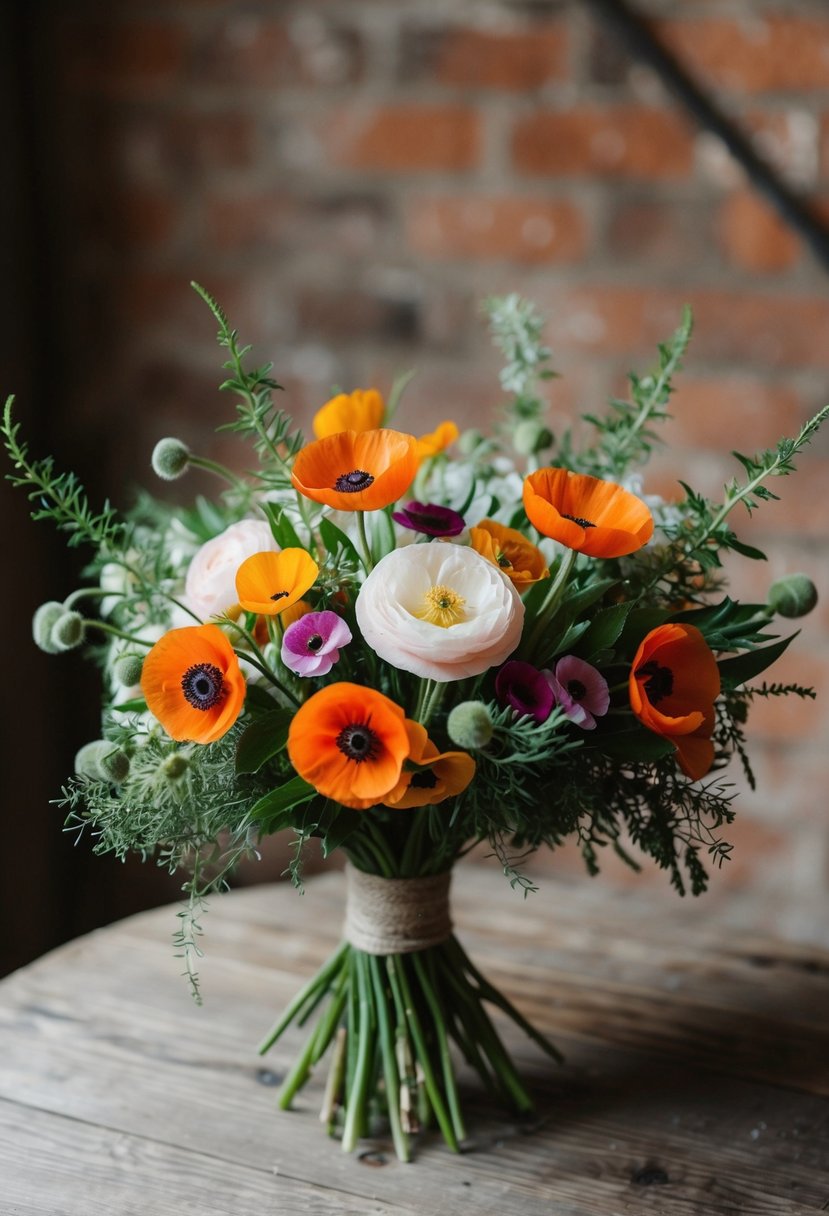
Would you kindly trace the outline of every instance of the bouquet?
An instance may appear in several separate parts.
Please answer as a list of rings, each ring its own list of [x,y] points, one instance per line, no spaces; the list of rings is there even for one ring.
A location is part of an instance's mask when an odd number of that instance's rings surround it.
[[[636,868],[633,850],[651,856],[681,894],[707,888],[706,862],[726,860],[734,790],[723,771],[734,755],[752,782],[745,740],[746,717],[756,698],[815,695],[812,689],[757,681],[792,640],[772,632],[774,616],[799,617],[816,603],[810,579],[795,574],[772,585],[766,603],[737,603],[724,593],[723,559],[728,552],[761,559],[731,528],[734,508],[755,509],[775,496],[767,483],[789,473],[829,408],[771,451],[736,456],[743,471],[714,503],[685,484],[676,503],[644,494],[641,470],[656,442],[691,329],[690,314],[660,351],[654,371],[630,378],[630,398],[582,421],[586,436],[550,431],[542,389],[551,372],[540,315],[516,295],[485,303],[493,338],[505,356],[503,413],[490,437],[446,421],[420,437],[395,427],[408,376],[399,377],[385,400],[376,389],[339,392],[315,414],[310,442],[276,404],[272,365],[254,366],[219,305],[195,283],[217,322],[237,414],[226,428],[252,444],[256,468],[243,476],[166,437],[151,460],[158,477],[173,481],[192,467],[215,473],[223,489],[185,510],[144,495],[123,519],[107,504],[95,511],[77,479],[30,455],[7,401],[3,430],[16,484],[29,492],[35,518],[48,518],[94,553],[82,587],[34,614],[34,639],[52,655],[86,644],[103,671],[102,736],[82,747],[60,800],[72,829],[90,832],[97,853],[132,851],[186,877],[175,941],[196,996],[203,902],[270,833],[289,828],[295,836],[289,875],[301,886],[304,845],[313,837],[347,858],[348,893],[343,944],[286,1009],[262,1044],[263,1053],[293,1024],[313,1026],[279,1093],[284,1108],[328,1053],[323,1118],[346,1152],[385,1119],[400,1159],[410,1159],[412,1133],[433,1123],[455,1151],[466,1135],[456,1079],[458,1052],[496,1100],[521,1113],[533,1105],[487,1008],[506,1014],[554,1059],[558,1053],[478,970],[452,931],[449,892],[453,863],[484,841],[514,888],[533,890],[522,859],[574,836],[592,875],[607,844]]]

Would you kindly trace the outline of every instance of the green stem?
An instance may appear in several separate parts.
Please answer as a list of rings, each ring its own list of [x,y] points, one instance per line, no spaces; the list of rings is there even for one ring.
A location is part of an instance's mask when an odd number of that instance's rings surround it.
[[[191,453],[188,462],[190,466],[213,474],[224,480],[237,491],[243,493],[247,499],[250,495],[250,487],[225,466],[208,458],[197,456]]]
[[[459,1142],[466,1138],[466,1132],[461,1113],[454,1072],[450,1054],[444,1016],[440,1001],[432,981],[434,974],[431,965],[428,969],[421,954],[413,952],[411,959],[431,1014],[437,1038],[446,1095],[454,1132]]]
[[[299,992],[289,1004],[271,1030],[262,1042],[258,1050],[260,1055],[264,1055],[280,1037],[302,1009],[306,1002],[313,998],[321,985],[330,986],[330,980],[351,949],[345,941]]]
[[[155,643],[138,638],[104,622],[91,618],[84,618],[84,624],[85,628],[93,628],[140,646],[151,649]]]
[[[447,1145],[455,1152],[460,1151],[454,1129],[436,1081],[421,1024],[412,997],[405,971],[405,964],[402,956],[390,956],[396,971],[404,1004],[406,1018],[416,1050],[418,1061],[423,1072],[425,1087],[433,1110]]]
[[[347,1090],[347,1103],[342,1145],[343,1152],[352,1152],[365,1129],[366,1115],[366,1094],[369,1081],[372,1058],[372,1019],[366,957],[360,950],[352,952],[353,967],[352,980],[356,977],[358,992],[359,1022],[356,1064],[353,1079]]]
[[[362,548],[361,556],[367,574],[370,574],[374,567],[371,545],[368,537],[364,511],[358,509],[357,514],[358,529]]]
[[[399,1080],[389,1017],[388,999],[382,976],[379,958],[372,954],[368,959],[368,966],[374,990],[383,1060],[383,1071],[386,1089],[388,1113],[396,1154],[399,1160],[407,1163],[410,1159],[410,1148],[408,1138],[402,1127],[401,1121]]]
[[[566,587],[567,582],[576,560],[576,551],[568,549],[562,557],[556,574],[538,611],[534,627],[526,643],[521,645],[521,652],[528,656],[532,655],[545,630],[552,619]]]

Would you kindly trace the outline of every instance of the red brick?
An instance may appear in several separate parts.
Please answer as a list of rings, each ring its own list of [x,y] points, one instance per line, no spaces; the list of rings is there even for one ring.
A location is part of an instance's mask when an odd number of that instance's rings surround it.
[[[435,77],[442,84],[466,88],[484,88],[526,92],[565,77],[567,70],[568,36],[564,24],[543,26],[521,31],[491,31],[469,28],[457,28],[446,33],[441,41],[435,64]]]
[[[481,139],[480,116],[467,106],[412,104],[393,105],[368,111],[351,110],[337,115],[328,125],[325,138],[330,154],[337,163],[351,168],[372,171],[462,171],[476,167],[480,156]]]
[[[656,28],[662,41],[694,71],[715,85],[741,92],[796,91],[826,88],[829,83],[829,20],[779,14],[749,14],[743,21],[712,18],[670,20],[658,22]]]
[[[356,82],[362,71],[362,45],[355,30],[325,22],[313,27],[315,36],[307,40],[297,39],[284,22],[239,12],[214,28],[194,52],[194,73],[200,83],[239,84],[261,88],[282,89],[287,85],[347,84]]]
[[[375,250],[388,219],[388,210],[384,198],[364,193],[335,193],[312,199],[282,188],[277,190],[248,193],[237,190],[231,195],[207,195],[204,200],[206,231],[211,247],[230,252],[258,250],[266,252],[282,248],[289,242],[292,250],[312,249],[315,253],[326,252],[344,258],[370,254]]]
[[[578,260],[584,254],[587,238],[586,223],[580,210],[569,202],[511,197],[478,197],[467,195],[413,199],[407,209],[406,225],[409,245],[417,252],[433,258],[502,259],[525,263],[543,263]]]
[[[721,206],[718,227],[719,243],[728,262],[743,269],[762,273],[783,271],[792,266],[800,256],[800,242],[791,229],[770,206],[751,191],[740,191],[731,195]]]
[[[663,433],[670,446],[745,450],[773,446],[781,436],[797,433],[802,419],[799,394],[788,385],[771,383],[767,378],[731,373],[716,377],[696,377],[680,374],[676,379],[670,410],[672,418]]]
[[[783,293],[772,295],[751,290],[725,290],[691,287],[686,290],[611,286],[539,288],[538,301],[555,320],[549,335],[552,347],[629,357],[654,350],[656,342],[664,340],[679,324],[684,303],[691,304],[696,319],[691,351],[694,357],[764,366],[829,368],[829,300],[824,296]]]
[[[169,84],[182,71],[186,46],[185,30],[171,22],[151,21],[120,22],[116,20],[88,22],[67,19],[62,27],[60,40],[62,69],[66,83],[77,90],[118,94]]]
[[[686,176],[692,168],[693,147],[690,129],[675,113],[652,108],[626,106],[605,109],[583,108],[559,112],[540,111],[518,120],[513,131],[512,150],[513,162],[520,172],[535,175],[547,175],[673,178]]]
[[[151,191],[134,189],[93,197],[84,217],[93,241],[103,240],[110,246],[122,252],[128,252],[133,249],[159,248],[167,242],[175,228],[179,214],[179,207],[171,198]]]
[[[621,201],[616,204],[609,221],[607,236],[608,251],[616,262],[620,259],[633,260],[639,263],[644,259],[663,267],[677,268],[699,263],[706,255],[711,246],[710,227],[710,205],[696,207],[684,200],[667,202],[639,199],[632,201]]]
[[[829,663],[825,655],[803,644],[803,638],[796,638],[786,653],[765,672],[752,683],[794,683],[806,687],[816,687],[819,696],[814,700],[793,695],[782,698],[756,698],[751,708],[748,723],[749,738],[759,742],[765,739],[771,740],[812,741],[824,737],[829,715],[826,710],[829,705]],[[784,637],[796,632],[799,622],[778,621],[774,631]]]

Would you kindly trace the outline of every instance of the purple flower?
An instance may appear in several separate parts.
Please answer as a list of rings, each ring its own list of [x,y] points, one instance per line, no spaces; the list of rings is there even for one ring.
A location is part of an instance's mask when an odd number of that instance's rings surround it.
[[[501,704],[511,706],[518,714],[531,716],[539,724],[544,722],[550,716],[554,703],[554,694],[545,674],[526,662],[511,660],[504,665],[497,674],[495,684],[496,694]]]
[[[404,527],[434,537],[457,536],[465,527],[465,521],[459,513],[436,504],[425,504],[415,501],[410,501],[406,508],[393,513],[393,519]]]
[[[596,668],[571,654],[560,659],[555,668],[555,672],[548,671],[544,673],[557,703],[572,722],[584,729],[596,729],[596,716],[603,716],[608,710],[610,698],[607,682]]]
[[[289,669],[301,676],[326,675],[339,658],[339,649],[352,640],[352,633],[344,621],[333,611],[310,612],[291,624],[284,632],[281,653],[282,660]]]

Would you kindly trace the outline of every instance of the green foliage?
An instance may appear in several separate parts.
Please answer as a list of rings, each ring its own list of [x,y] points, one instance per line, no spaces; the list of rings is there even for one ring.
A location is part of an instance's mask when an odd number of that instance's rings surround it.
[[[0,426],[5,448],[15,471],[5,476],[14,486],[23,488],[33,505],[32,516],[34,520],[52,519],[58,529],[68,534],[68,545],[89,544],[99,549],[115,547],[125,542],[126,528],[108,502],[97,512],[91,507],[84,488],[74,473],[57,473],[52,456],[38,460],[30,457],[28,446],[20,437],[20,424],[12,420],[13,396],[9,396],[6,401]]]

